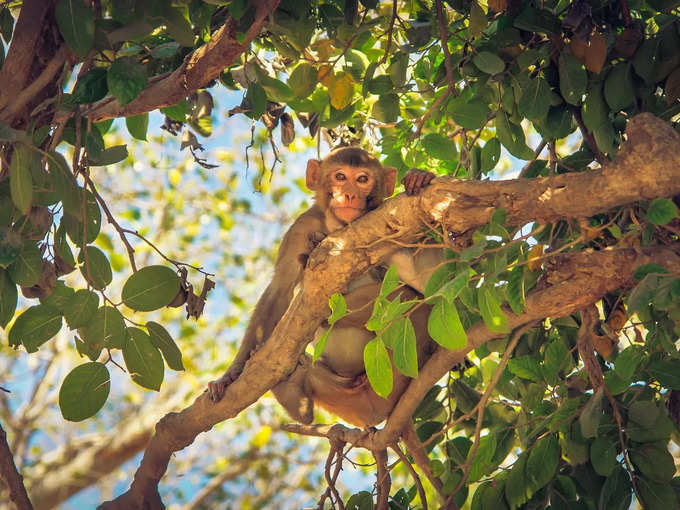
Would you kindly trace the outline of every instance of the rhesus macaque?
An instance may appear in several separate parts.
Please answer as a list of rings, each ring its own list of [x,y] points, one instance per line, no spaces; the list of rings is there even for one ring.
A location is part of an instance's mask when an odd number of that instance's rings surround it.
[[[268,338],[292,300],[295,287],[300,281],[309,253],[328,234],[345,226],[379,205],[394,192],[397,174],[396,169],[382,166],[379,161],[360,148],[346,147],[332,151],[323,161],[309,160],[306,171],[306,184],[315,194],[315,204],[299,217],[284,236],[279,251],[272,280],[257,303],[239,350],[231,366],[220,379],[210,382],[208,389],[212,400],[220,400],[227,386],[239,376],[251,352]],[[274,394],[292,418],[303,423],[310,423],[313,418],[313,406],[316,402],[346,421],[363,427],[375,425],[386,418],[409,383],[409,379],[394,368],[393,391],[385,400],[373,391],[366,377],[363,358],[364,346],[375,336],[364,327],[372,311],[372,303],[379,293],[381,280],[370,270],[350,283],[344,295],[349,313],[334,325],[322,357],[315,363],[305,354],[292,374],[273,389]],[[396,265],[400,279],[412,287],[395,290],[405,300],[414,298],[417,291],[421,292],[435,264],[426,260],[433,250],[426,250],[416,258],[410,250],[400,250],[386,263]],[[410,315],[417,336],[418,356],[420,364],[428,358],[434,345],[427,332],[428,308],[420,307]],[[434,174],[414,169],[402,180],[409,194],[417,193],[433,179]],[[320,326],[314,337],[319,338],[329,326]]]

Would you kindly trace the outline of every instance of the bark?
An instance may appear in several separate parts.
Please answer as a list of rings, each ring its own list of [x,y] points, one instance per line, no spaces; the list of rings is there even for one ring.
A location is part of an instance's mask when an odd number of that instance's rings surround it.
[[[11,505],[18,510],[31,510],[33,507],[30,501],[23,483],[23,477],[17,470],[11,451],[7,442],[5,430],[0,425],[0,478],[7,487],[9,495],[9,500]]]
[[[195,90],[205,87],[223,71],[237,60],[239,56],[247,50],[252,40],[260,33],[268,18],[278,5],[279,0],[261,0],[256,2],[257,8],[255,19],[248,31],[243,42],[239,43],[236,38],[238,25],[237,21],[230,18],[220,29],[213,33],[209,42],[192,53],[178,69],[169,74],[152,80],[148,88],[141,92],[139,96],[125,106],[121,106],[115,98],[109,97],[99,101],[83,112],[84,116],[95,122],[113,118],[142,114],[159,108],[176,104]]]
[[[641,114],[629,122],[626,141],[616,160],[602,169],[544,178],[477,182],[438,179],[417,197],[399,196],[328,238],[313,252],[303,278],[302,287],[268,340],[249,360],[241,376],[228,388],[222,400],[214,404],[204,392],[192,405],[178,413],[170,413],[159,421],[129,490],[114,501],[105,503],[102,508],[162,508],[157,486],[166,469],[172,453],[189,445],[199,433],[207,431],[219,422],[235,416],[291,371],[317,327],[328,315],[327,299],[335,292],[341,292],[347,283],[387,256],[396,247],[393,241],[412,242],[418,239],[424,225],[442,224],[447,231],[464,232],[486,224],[495,210],[501,206],[507,211],[509,223],[521,225],[531,221],[548,222],[564,218],[582,218],[639,200],[680,194],[680,150],[680,136],[666,123],[648,114]],[[539,318],[566,315],[597,301],[605,292],[631,283],[631,270],[638,265],[650,261],[677,263],[678,258],[671,249],[647,253],[628,250],[611,250],[558,257],[557,266],[548,271],[547,287],[527,296],[527,311],[520,315],[508,314],[512,329]],[[402,398],[384,428],[373,436],[373,449],[383,448],[394,441],[423,395],[462,356],[463,351],[438,350],[428,361]],[[479,324],[469,330],[469,350],[496,336]],[[591,199],[597,189],[600,196]]]

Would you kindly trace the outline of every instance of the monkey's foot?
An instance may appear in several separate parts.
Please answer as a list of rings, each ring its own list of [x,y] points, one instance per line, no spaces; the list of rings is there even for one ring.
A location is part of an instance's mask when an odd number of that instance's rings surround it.
[[[232,370],[232,366],[223,376],[216,380],[209,382],[207,390],[208,390],[209,396],[212,401],[217,402],[221,400],[228,386],[236,380],[243,369]]]
[[[364,385],[368,382],[367,374],[363,371],[362,373],[356,376],[353,381],[351,381],[349,388],[355,389],[359,388]]]

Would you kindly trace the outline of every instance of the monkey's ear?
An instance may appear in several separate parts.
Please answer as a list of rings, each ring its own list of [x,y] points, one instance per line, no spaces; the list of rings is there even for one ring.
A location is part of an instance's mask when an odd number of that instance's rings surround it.
[[[396,184],[397,176],[397,169],[393,167],[383,167],[384,171],[384,187],[385,197],[390,197],[394,193],[394,189]]]
[[[311,159],[307,161],[306,174],[306,186],[311,190],[317,190],[320,184],[321,176],[321,162],[315,159]]]

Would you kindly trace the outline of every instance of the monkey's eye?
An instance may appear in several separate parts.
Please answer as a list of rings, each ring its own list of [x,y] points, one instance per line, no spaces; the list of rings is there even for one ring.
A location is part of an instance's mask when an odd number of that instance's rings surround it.
[[[363,174],[357,178],[357,182],[362,183],[367,183],[369,180],[367,175]]]
[[[341,172],[337,172],[335,175],[335,179],[339,181],[343,181],[346,180],[346,176]]]

